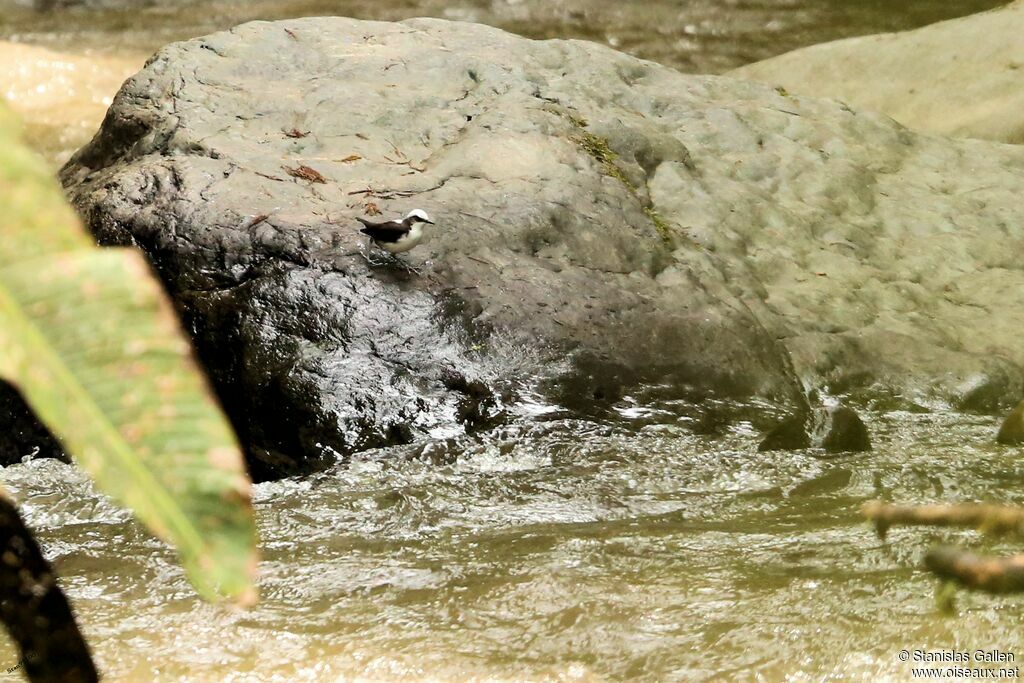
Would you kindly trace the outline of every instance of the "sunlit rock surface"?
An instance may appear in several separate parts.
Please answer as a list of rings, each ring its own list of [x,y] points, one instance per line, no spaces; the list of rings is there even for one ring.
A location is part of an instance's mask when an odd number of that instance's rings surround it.
[[[40,47],[0,41],[0,94],[25,121],[28,141],[50,158],[61,163],[67,160],[73,151],[90,140],[121,84],[142,65],[144,60],[125,57],[91,56],[62,53]]]
[[[1024,230],[1024,149],[977,142],[959,142],[915,135],[885,117],[728,78],[690,76],[586,42],[529,41],[489,27],[432,20],[385,23],[323,18],[250,25],[166,48],[119,93],[99,135],[63,171],[63,181],[96,235],[105,243],[137,243],[150,254],[195,329],[200,348],[253,452],[258,476],[278,476],[350,451],[486,423],[516,383],[547,371],[579,397],[616,400],[636,382],[656,382],[678,392],[753,394],[798,402],[799,388],[826,384],[840,392],[875,383],[901,392],[912,388],[958,405],[977,395],[1004,401],[1021,391],[1024,278],[1018,263]],[[424,270],[420,276],[365,264],[354,217],[379,210],[389,217],[418,207],[430,211],[440,225],[408,259]],[[292,177],[302,165],[317,171],[324,183]]]
[[[794,93],[842,100],[854,107],[879,110],[916,129],[946,135],[1024,144],[1024,2],[1019,0],[1003,8],[906,32],[864,36],[801,49],[728,72],[731,76],[777,84]]]

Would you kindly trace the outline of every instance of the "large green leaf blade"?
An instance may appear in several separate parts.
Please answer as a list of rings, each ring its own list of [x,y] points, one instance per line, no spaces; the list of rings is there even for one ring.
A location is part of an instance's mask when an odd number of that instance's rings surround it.
[[[25,152],[10,133],[10,119],[0,106],[0,205],[6,208],[0,219],[0,375],[18,387],[41,420],[59,437],[72,456],[93,476],[100,488],[133,510],[153,532],[177,546],[187,573],[200,594],[207,598],[227,597],[245,603],[255,598],[256,535],[250,500],[250,485],[236,438],[193,359],[174,312],[140,253],[130,249],[99,249],[92,244],[43,165]]]

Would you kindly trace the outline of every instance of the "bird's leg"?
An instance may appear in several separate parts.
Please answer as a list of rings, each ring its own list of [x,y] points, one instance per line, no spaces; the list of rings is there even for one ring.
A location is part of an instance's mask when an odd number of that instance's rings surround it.
[[[413,273],[417,275],[422,275],[421,269],[409,263],[404,259],[399,257],[396,255],[392,255],[392,259],[400,265],[404,269],[408,272]]]
[[[374,243],[372,237],[368,237],[367,246],[364,252],[362,252],[363,257],[370,266],[375,266],[379,264],[373,257],[372,250],[373,252]]]

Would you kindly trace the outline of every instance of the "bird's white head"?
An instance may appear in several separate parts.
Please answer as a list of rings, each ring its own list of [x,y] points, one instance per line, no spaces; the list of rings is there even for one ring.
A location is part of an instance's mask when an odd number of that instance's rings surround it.
[[[413,223],[421,222],[431,224],[435,224],[433,222],[425,211],[421,209],[415,209],[407,214],[406,221]]]

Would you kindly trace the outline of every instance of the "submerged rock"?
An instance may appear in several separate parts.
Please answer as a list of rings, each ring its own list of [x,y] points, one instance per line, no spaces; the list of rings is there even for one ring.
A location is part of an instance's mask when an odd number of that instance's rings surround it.
[[[61,178],[94,233],[103,243],[136,243],[149,254],[193,329],[202,354],[247,444],[258,479],[319,467],[341,453],[489,424],[510,390],[538,375],[556,376],[546,386],[583,386],[595,401],[624,395],[638,382],[655,382],[681,393],[760,395],[802,407],[803,385],[921,384],[945,397],[968,378],[1002,373],[1014,392],[1021,388],[1024,274],[1014,266],[1024,233],[1024,210],[1017,198],[1024,175],[1024,151],[917,136],[881,116],[856,113],[837,103],[788,97],[769,87],[725,78],[688,76],[584,41],[529,41],[489,27],[432,20],[387,23],[318,18],[247,25],[165,48],[121,90],[95,139],[64,168]],[[407,259],[422,268],[422,275],[366,265],[354,217],[367,214],[397,215],[414,208],[425,208],[440,224]]]
[[[878,110],[913,128],[945,135],[1024,143],[1024,50],[1024,1],[1018,0],[1002,8],[921,28],[916,30],[852,38],[804,48],[730,71],[730,76],[776,84],[795,94],[840,99],[855,107]]]

